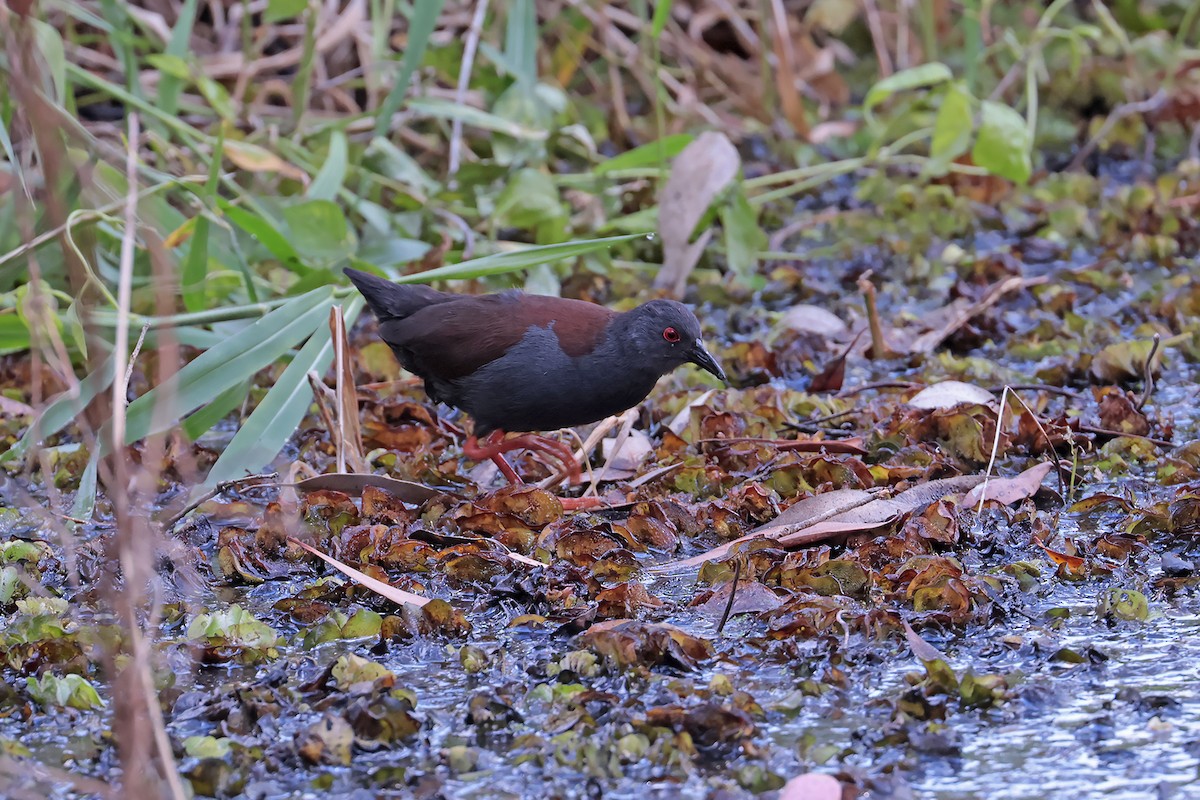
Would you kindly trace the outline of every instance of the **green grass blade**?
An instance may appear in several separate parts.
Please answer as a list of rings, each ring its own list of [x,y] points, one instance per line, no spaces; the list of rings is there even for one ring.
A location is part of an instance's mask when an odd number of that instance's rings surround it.
[[[457,104],[452,101],[438,98],[419,98],[411,101],[407,107],[413,114],[452,121],[457,119],[469,125],[520,139],[539,141],[548,139],[548,132],[517,123],[494,114],[469,106]]]
[[[309,336],[332,303],[332,289],[324,287],[298,297],[249,326],[239,335],[203,353],[161,384],[132,402],[127,409],[126,443],[131,444],[149,435],[170,429],[186,414],[212,401],[233,385],[250,379],[255,373],[271,364]]]
[[[278,455],[308,412],[314,396],[306,375],[311,370],[323,375],[329,367],[333,356],[333,346],[328,324],[320,321],[316,330],[227,446],[210,472],[204,484],[195,491],[201,492],[219,483],[259,471]],[[347,329],[351,326],[365,304],[361,297],[356,297],[347,304],[344,312]]]
[[[517,83],[526,91],[532,91],[537,81],[537,64],[536,59],[539,42],[536,23],[536,11],[532,0],[514,0],[508,12],[505,42],[505,54],[514,67]]]
[[[234,385],[223,392],[211,402],[183,420],[181,427],[189,440],[194,441],[209,430],[226,416],[243,403],[251,388],[251,381],[244,381]]]
[[[23,458],[30,448],[37,445],[47,437],[59,432],[81,413],[86,406],[101,392],[107,390],[112,383],[114,366],[113,359],[110,355],[92,374],[80,381],[79,394],[73,397],[68,391],[60,394],[48,405],[30,428],[14,446],[4,453],[0,453],[0,463],[5,463]]]
[[[414,4],[413,15],[409,21],[408,42],[402,61],[400,73],[397,78],[379,111],[374,132],[375,138],[386,138],[390,130],[392,118],[402,104],[412,75],[423,60],[424,54],[444,4],[444,0],[421,0]]]
[[[602,175],[615,171],[647,167],[666,166],[665,162],[677,156],[695,137],[691,134],[675,134],[669,135],[629,150],[600,163],[593,169],[594,174]]]
[[[97,472],[100,453],[99,448],[94,448],[90,454],[84,470],[80,477],[79,487],[71,509],[71,517],[82,520],[90,520],[94,512],[97,494]]]
[[[181,273],[181,292],[186,310],[190,312],[199,311],[205,307],[206,292],[205,281],[208,272],[209,250],[209,239],[211,232],[211,222],[207,215],[206,211],[202,209],[196,221],[194,230],[190,239],[187,255],[183,262]],[[198,195],[204,200],[206,205],[212,205],[216,199],[220,175],[221,155],[224,138],[222,129],[214,146],[214,153],[210,166],[208,181]]]
[[[348,148],[347,137],[343,131],[335,130],[331,135],[329,150],[322,166],[310,185],[306,195],[308,199],[335,200],[339,191],[344,183],[348,167]]]
[[[652,38],[657,40],[661,35],[670,17],[670,13],[672,6],[672,0],[657,0],[654,11],[651,34]]]
[[[189,44],[196,15],[198,0],[185,0],[180,7],[176,24],[164,55],[185,59],[189,52]],[[157,104],[165,113],[172,114],[177,112],[179,95],[183,86],[183,79],[168,72],[162,72],[158,86]]]
[[[424,283],[436,280],[468,279],[514,272],[612,247],[619,243],[647,237],[647,232],[525,248],[515,251],[498,253],[423,272],[401,276],[397,283]]]

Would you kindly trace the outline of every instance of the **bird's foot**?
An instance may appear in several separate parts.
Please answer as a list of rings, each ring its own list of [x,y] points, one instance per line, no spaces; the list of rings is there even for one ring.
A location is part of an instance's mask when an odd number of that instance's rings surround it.
[[[580,468],[570,447],[558,441],[531,434],[526,434],[505,440],[505,432],[493,431],[481,444],[474,435],[467,438],[463,446],[464,455],[476,461],[492,460],[510,482],[518,484],[523,482],[502,454],[515,450],[524,449],[543,454],[561,465],[563,473],[573,482],[580,481]]]
[[[491,460],[511,484],[519,485],[525,483],[502,454],[515,450],[524,449],[544,454],[561,465],[563,475],[573,482],[580,481],[580,468],[570,447],[562,442],[529,433],[506,440],[504,431],[493,431],[481,444],[474,435],[467,438],[463,446],[463,452],[466,457],[476,461]],[[596,508],[604,505],[600,498],[592,497],[560,498],[564,509],[577,510]]]

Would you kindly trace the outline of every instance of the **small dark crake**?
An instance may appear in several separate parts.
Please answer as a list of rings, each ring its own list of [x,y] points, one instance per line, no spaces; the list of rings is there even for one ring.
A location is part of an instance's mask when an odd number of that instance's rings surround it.
[[[474,418],[474,433],[464,446],[464,455],[479,460],[491,458],[514,483],[517,477],[501,454],[521,447],[546,452],[569,466],[576,465],[567,446],[536,435],[504,440],[504,433],[552,430],[594,422],[637,405],[649,394],[660,377],[686,362],[694,363],[724,381],[724,372],[702,343],[698,319],[683,304],[668,300],[653,300],[622,314],[581,300],[529,295],[517,291],[475,296],[449,294],[422,285],[399,285],[359,270],[345,269],[378,318],[381,338],[391,347],[403,367],[423,379],[430,399],[462,409]],[[475,437],[488,437],[482,446]]]

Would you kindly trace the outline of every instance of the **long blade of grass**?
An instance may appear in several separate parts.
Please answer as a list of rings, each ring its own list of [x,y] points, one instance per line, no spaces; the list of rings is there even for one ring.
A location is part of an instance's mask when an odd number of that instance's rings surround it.
[[[456,104],[452,101],[439,98],[420,98],[411,100],[408,106],[409,110],[415,114],[445,120],[460,120],[465,124],[517,138],[538,141],[548,139],[548,131],[533,128],[514,122],[497,115],[470,106]]]
[[[513,272],[556,261],[575,257],[614,246],[619,243],[647,237],[649,233],[639,233],[525,248],[520,250],[494,254],[423,272],[401,276],[396,283],[424,283],[436,280],[470,279]]]
[[[186,414],[212,401],[230,387],[253,376],[310,336],[327,313],[332,300],[332,288],[323,287],[296,298],[249,326],[242,334],[206,351],[161,384],[132,402],[128,408],[126,442],[131,444],[149,435],[167,430]]]
[[[390,130],[392,117],[399,109],[404,99],[412,75],[420,64],[444,4],[444,0],[423,0],[414,4],[413,14],[409,21],[408,44],[402,60],[401,71],[379,111],[374,132],[375,138],[386,138]]]
[[[198,0],[185,0],[179,9],[177,21],[165,51],[165,55],[178,58],[185,58],[189,53],[189,44],[196,15]],[[177,112],[179,95],[183,85],[182,79],[168,72],[162,72],[158,86],[157,104],[165,113],[172,114]]]
[[[37,445],[47,437],[59,432],[69,424],[99,393],[108,389],[114,378],[114,358],[110,355],[95,371],[80,381],[78,394],[73,396],[69,391],[59,395],[46,407],[38,418],[17,443],[7,451],[0,454],[0,463],[7,463],[24,457],[31,447]]]
[[[328,370],[333,356],[333,348],[328,324],[317,323],[317,327],[307,342],[242,426],[213,466],[204,484],[195,491],[202,492],[219,483],[257,472],[277,456],[309,410],[314,396],[306,375],[311,370],[321,374]],[[363,298],[357,297],[348,303],[344,312],[347,326],[351,325],[363,307]]]
[[[205,279],[208,273],[209,243],[211,223],[205,211],[201,210],[190,238],[188,253],[183,262],[180,279],[182,296],[186,310],[193,312],[205,308]],[[218,135],[211,164],[208,181],[198,195],[208,206],[215,202],[220,174],[221,154],[224,139],[223,130]],[[252,287],[248,286],[249,291],[253,291]]]

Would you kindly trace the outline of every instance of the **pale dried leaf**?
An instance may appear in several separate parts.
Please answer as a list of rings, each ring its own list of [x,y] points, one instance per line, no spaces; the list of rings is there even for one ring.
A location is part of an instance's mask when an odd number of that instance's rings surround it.
[[[910,399],[907,404],[915,408],[926,410],[948,409],[961,405],[982,405],[993,409],[997,407],[997,398],[990,391],[968,383],[950,380],[931,385]]]
[[[697,242],[689,242],[692,233],[713,201],[736,177],[741,165],[740,156],[724,133],[709,131],[696,138],[672,162],[670,177],[662,191],[659,206],[659,233],[663,246],[664,264],[655,281],[656,288],[665,290],[674,297],[682,297],[688,277],[695,266],[711,234],[711,230],[704,232]]]
[[[980,503],[981,498],[1009,505],[1034,496],[1040,488],[1043,481],[1053,467],[1052,462],[1043,462],[1013,477],[991,479],[971,490],[964,499],[964,505],[975,506]]]

